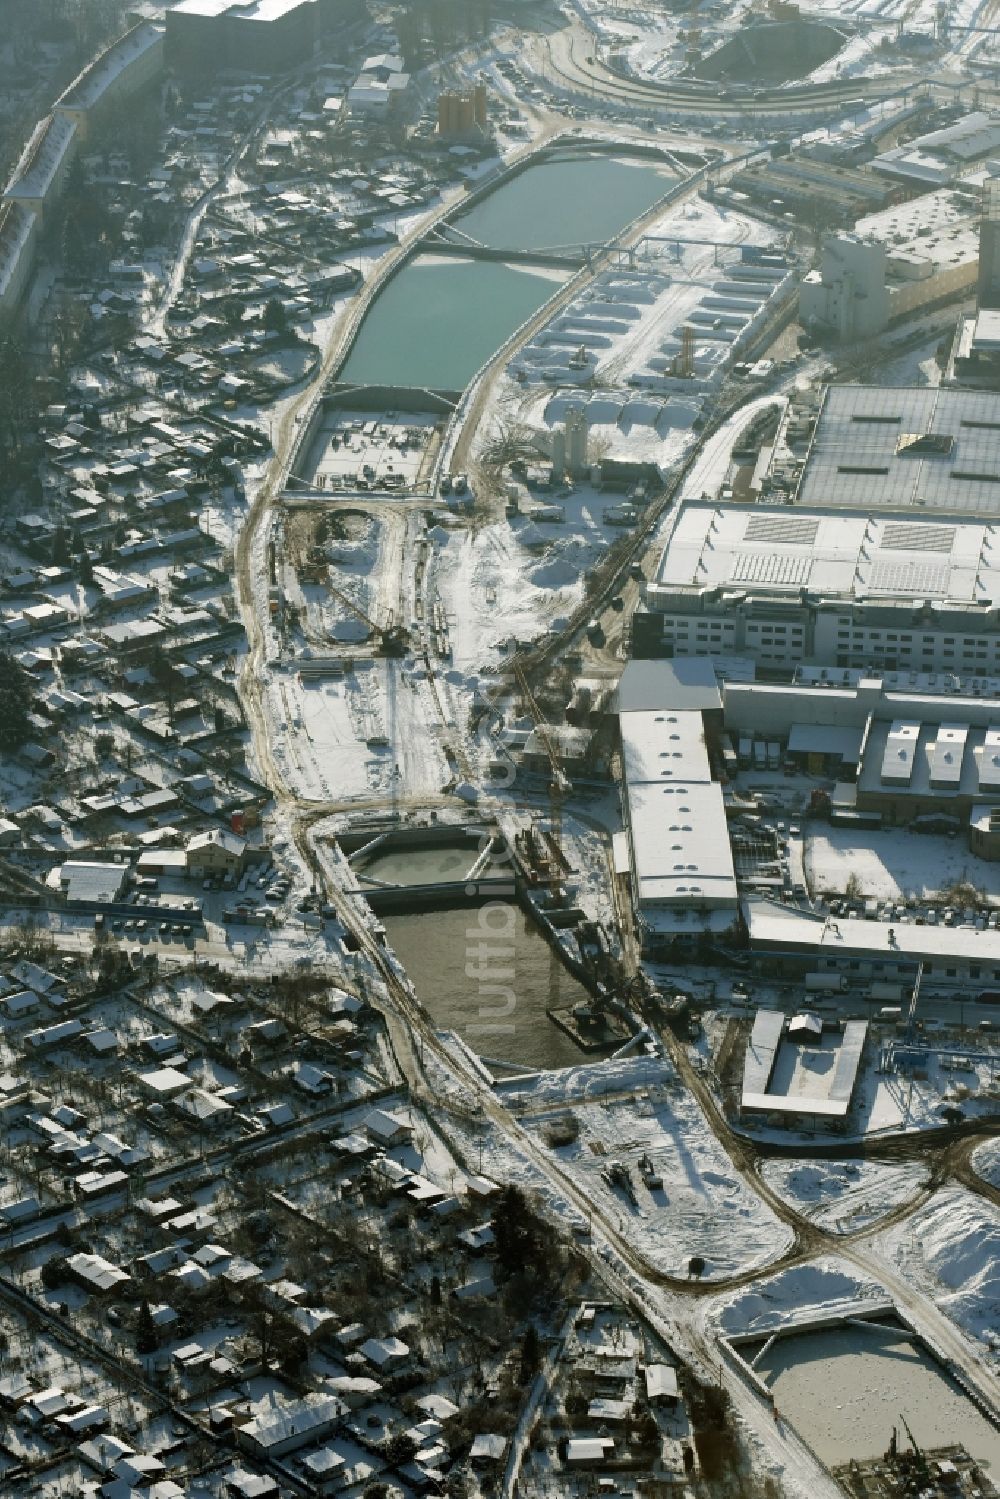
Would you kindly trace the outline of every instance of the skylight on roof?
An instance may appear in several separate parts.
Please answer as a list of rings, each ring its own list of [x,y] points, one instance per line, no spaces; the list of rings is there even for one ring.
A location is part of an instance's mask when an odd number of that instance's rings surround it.
[[[947,456],[952,452],[954,445],[954,436],[949,433],[926,433],[901,433],[897,441],[895,452],[897,456]]]

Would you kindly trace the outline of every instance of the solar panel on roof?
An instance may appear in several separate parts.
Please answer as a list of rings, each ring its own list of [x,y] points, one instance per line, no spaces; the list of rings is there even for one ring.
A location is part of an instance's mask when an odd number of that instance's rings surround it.
[[[776,586],[801,587],[807,585],[812,569],[812,556],[786,557],[770,553],[760,554],[739,553],[735,556],[730,573],[730,582],[765,583]]]
[[[929,563],[879,561],[874,564],[868,586],[869,590],[873,592],[912,594],[932,594],[943,595],[947,593],[949,582],[949,568],[945,565]]]
[[[812,519],[781,516],[751,516],[747,521],[744,537],[745,542],[776,542],[784,544],[804,545],[812,546],[815,542],[819,527],[818,521]]]
[[[882,529],[881,544],[882,549],[950,553],[954,544],[956,533],[955,528],[928,524],[886,523]]]

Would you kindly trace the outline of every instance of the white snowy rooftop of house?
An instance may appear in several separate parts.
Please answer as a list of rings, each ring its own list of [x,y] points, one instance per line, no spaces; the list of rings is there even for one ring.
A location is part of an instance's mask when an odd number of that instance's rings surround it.
[[[804,589],[816,595],[876,600],[927,598],[986,607],[1000,597],[1000,515],[997,525],[961,518],[949,521],[872,511],[854,513],[786,506],[720,506],[689,499],[677,511],[652,588],[720,589],[797,595]],[[1000,438],[1000,416],[993,396],[998,432]]]
[[[941,387],[899,388],[856,385],[828,386],[796,498],[801,506],[828,505],[869,511],[890,508],[1000,515],[1000,416],[995,393]]]
[[[681,904],[689,907],[733,905],[736,899],[736,882],[721,787],[716,783],[658,784],[644,781],[628,783],[631,840],[634,857],[633,877],[641,904]]]

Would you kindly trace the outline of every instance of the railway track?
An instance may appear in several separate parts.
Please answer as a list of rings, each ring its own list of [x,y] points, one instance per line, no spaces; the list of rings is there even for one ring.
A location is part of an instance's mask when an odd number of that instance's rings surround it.
[[[719,85],[677,78],[662,83],[629,78],[605,66],[593,55],[592,44],[575,26],[541,39],[546,61],[542,77],[550,77],[569,91],[630,106],[641,105],[648,109],[669,109],[671,113],[687,113],[748,119],[823,111],[830,116],[838,105],[860,98],[868,104],[900,92],[919,77],[865,78],[793,85],[783,88],[764,88],[733,101],[720,96]]]

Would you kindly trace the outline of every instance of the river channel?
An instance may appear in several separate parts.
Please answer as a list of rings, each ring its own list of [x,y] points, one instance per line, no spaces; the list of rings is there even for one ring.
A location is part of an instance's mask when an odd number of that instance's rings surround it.
[[[422,252],[403,267],[376,298],[359,331],[339,378],[354,383],[462,391],[476,372],[527,318],[540,308],[572,274],[571,270],[529,262],[486,261]],[[522,252],[543,248],[605,242],[655,203],[677,179],[669,170],[646,159],[580,152],[530,165],[453,222],[458,230],[486,247]]]

